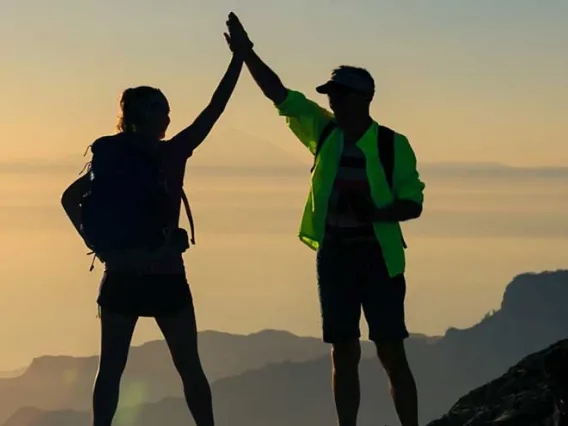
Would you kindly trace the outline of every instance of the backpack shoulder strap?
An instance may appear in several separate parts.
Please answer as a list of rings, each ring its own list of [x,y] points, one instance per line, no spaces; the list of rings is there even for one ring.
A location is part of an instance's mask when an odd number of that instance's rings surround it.
[[[390,189],[393,190],[394,155],[394,144],[395,132],[391,129],[387,127],[379,125],[378,134],[378,148],[380,160]]]
[[[191,210],[189,202],[187,196],[185,192],[182,187],[181,192],[181,197],[188,219],[190,227],[191,235],[191,240],[190,240],[193,245],[195,245],[195,232],[194,221]]]
[[[325,141],[330,135],[337,126],[335,122],[336,121],[329,121],[323,129],[317,142],[316,149],[314,155],[314,161],[311,170],[312,173],[315,167],[315,163],[318,156]]]
[[[395,148],[394,146],[395,132],[391,129],[387,127],[379,125],[377,142],[379,155],[380,159],[387,181],[390,190],[393,191],[393,179],[395,155]],[[406,249],[407,245],[403,235],[402,237],[402,243],[404,248]]]

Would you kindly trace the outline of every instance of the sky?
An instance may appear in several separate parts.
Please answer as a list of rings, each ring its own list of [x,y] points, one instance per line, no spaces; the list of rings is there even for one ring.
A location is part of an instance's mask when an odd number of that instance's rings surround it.
[[[114,132],[120,91],[144,83],[162,88],[173,107],[169,137],[190,123],[206,104],[231,57],[222,35],[228,11],[235,11],[246,26],[259,54],[278,72],[285,84],[325,104],[314,88],[340,63],[367,67],[376,78],[377,94],[372,111],[376,120],[407,134],[425,171],[427,206],[423,219],[407,226],[410,243],[408,318],[412,331],[441,334],[450,326],[468,326],[499,305],[504,287],[515,274],[528,270],[568,267],[565,219],[568,209],[566,176],[499,169],[498,177],[478,164],[496,163],[548,171],[568,164],[566,117],[568,110],[568,2],[557,0],[450,1],[290,0],[286,2],[243,0],[134,1],[3,0],[0,18],[0,94],[0,127],[4,141],[0,147],[0,274],[2,281],[0,339],[9,350],[0,355],[0,370],[17,367],[44,353],[91,354],[99,347],[95,300],[101,267],[89,274],[86,253],[58,204],[61,191],[82,170],[84,149],[98,136]],[[319,335],[313,254],[294,239],[308,184],[309,156],[287,129],[245,70],[229,106],[211,135],[189,163],[187,185],[199,222],[200,244],[186,258],[201,328],[247,333],[264,328],[284,328],[304,335]],[[159,337],[153,323],[145,320],[136,334],[135,342]],[[471,166],[471,174],[445,170],[441,163]]]

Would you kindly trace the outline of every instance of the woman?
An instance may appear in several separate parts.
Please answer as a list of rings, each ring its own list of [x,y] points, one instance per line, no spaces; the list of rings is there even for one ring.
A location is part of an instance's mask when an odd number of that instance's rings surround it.
[[[198,426],[210,426],[214,424],[210,388],[198,357],[196,323],[190,289],[186,278],[182,255],[186,247],[180,245],[165,245],[165,249],[150,251],[132,251],[122,256],[116,253],[104,257],[105,269],[98,298],[101,326],[101,349],[98,373],[95,382],[93,400],[93,426],[110,426],[118,405],[120,380],[125,366],[132,336],[138,317],[154,317],[169,347],[175,366],[181,377],[188,406]],[[180,199],[186,161],[206,137],[224,110],[239,78],[243,63],[241,57],[234,55],[209,104],[191,125],[167,142],[162,141],[170,122],[168,101],[160,90],[146,86],[129,89],[123,92],[120,103],[121,113],[118,124],[118,135],[103,138],[106,144],[119,143],[125,139],[134,140],[140,149],[160,158],[167,195],[169,229],[179,230]],[[82,198],[92,187],[88,173],[73,183],[62,195],[62,204],[73,225],[89,245],[83,233],[81,203]],[[93,146],[93,162],[97,154]]]

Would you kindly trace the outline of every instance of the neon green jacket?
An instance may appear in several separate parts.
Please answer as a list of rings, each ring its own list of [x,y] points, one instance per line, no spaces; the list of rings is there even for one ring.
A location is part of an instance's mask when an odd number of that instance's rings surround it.
[[[377,138],[378,124],[375,122],[356,144],[363,151],[366,158],[366,169],[371,191],[371,196],[377,207],[388,206],[395,199],[407,199],[423,204],[425,185],[420,179],[416,166],[416,156],[407,138],[401,134],[395,133],[393,180],[393,195],[390,190],[381,164],[377,147]],[[343,147],[343,132],[337,127],[330,135],[320,151],[312,174],[310,191],[304,209],[299,232],[300,240],[316,251],[323,240],[329,199],[337,172]],[[314,154],[318,140],[324,127],[334,118],[332,113],[324,109],[298,92],[289,90],[287,97],[280,105],[276,105],[280,115],[286,117],[287,124],[299,140]],[[401,229],[399,223],[376,222],[374,226],[375,234],[381,248],[391,278],[405,272],[405,257]]]

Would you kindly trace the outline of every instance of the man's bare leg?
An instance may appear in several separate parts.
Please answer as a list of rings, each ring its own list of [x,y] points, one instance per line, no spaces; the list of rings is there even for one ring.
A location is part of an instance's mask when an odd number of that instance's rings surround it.
[[[339,426],[356,426],[357,419],[360,402],[360,387],[358,370],[361,354],[360,341],[358,339],[340,343],[333,344],[332,355],[333,372],[332,374],[333,390]]]
[[[418,411],[417,390],[414,378],[407,359],[404,346],[404,342],[402,340],[392,342],[380,343],[376,344],[378,356],[384,368],[389,380],[389,385],[390,391],[395,407],[397,413],[402,426],[418,426]]]

